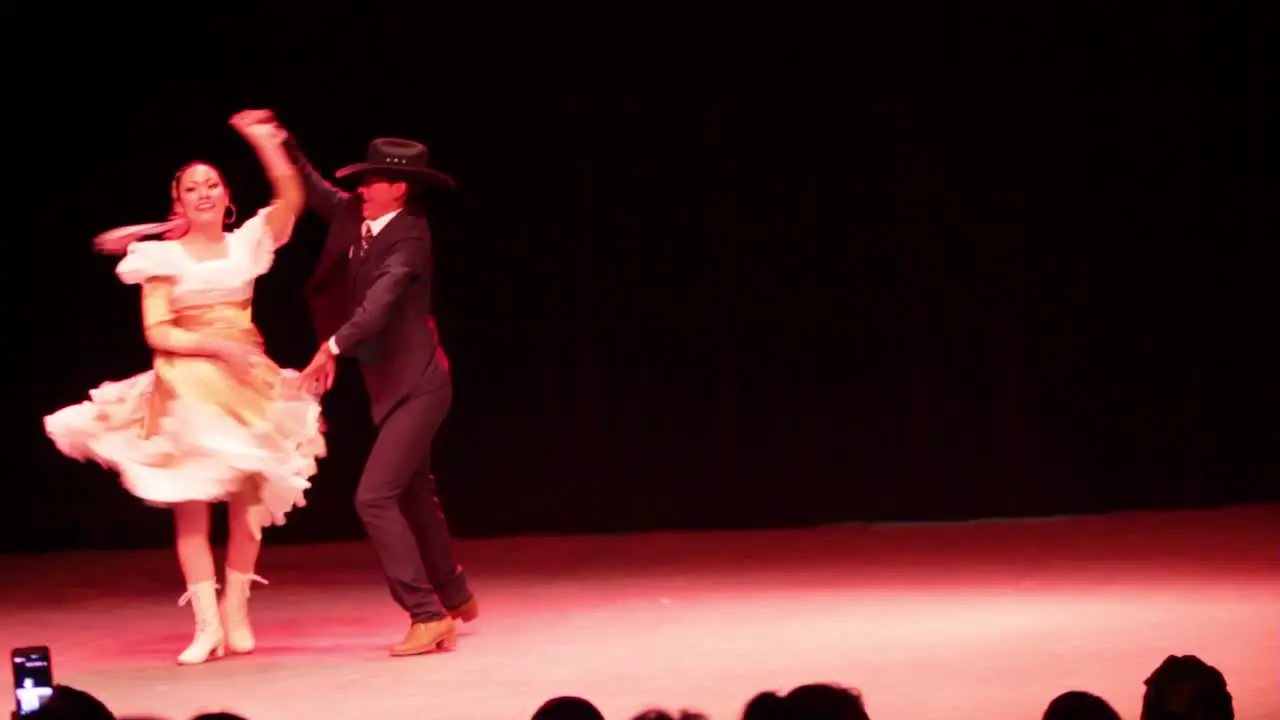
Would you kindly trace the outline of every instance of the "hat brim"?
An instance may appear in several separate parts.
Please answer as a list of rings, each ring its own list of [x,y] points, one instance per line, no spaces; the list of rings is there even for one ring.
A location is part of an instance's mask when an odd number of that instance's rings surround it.
[[[337,179],[357,178],[371,174],[381,175],[392,181],[403,181],[415,186],[426,188],[456,189],[457,184],[451,177],[444,173],[428,168],[408,168],[401,166],[382,165],[366,163],[357,163],[345,167],[337,171],[335,175]]]

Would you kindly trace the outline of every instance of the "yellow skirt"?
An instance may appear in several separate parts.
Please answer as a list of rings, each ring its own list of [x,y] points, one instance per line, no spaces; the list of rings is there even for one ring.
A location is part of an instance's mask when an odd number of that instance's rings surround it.
[[[92,460],[119,473],[123,487],[150,505],[167,506],[190,501],[218,502],[238,495],[253,500],[255,529],[284,522],[287,511],[305,505],[304,495],[317,468],[316,461],[326,453],[320,402],[297,384],[298,372],[280,368],[261,352],[262,341],[248,316],[247,304],[205,305],[177,313],[173,322],[187,332],[209,333],[252,346],[260,352],[251,378],[243,379],[231,374],[218,359],[157,352],[152,370],[123,380],[105,383],[90,392],[88,400],[62,409],[44,418],[45,431],[64,455],[83,461]]]

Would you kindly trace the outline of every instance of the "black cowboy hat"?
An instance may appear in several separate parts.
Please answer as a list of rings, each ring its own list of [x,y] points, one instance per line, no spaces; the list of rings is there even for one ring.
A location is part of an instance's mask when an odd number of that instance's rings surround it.
[[[336,178],[357,177],[369,174],[384,176],[389,180],[406,182],[418,187],[429,188],[453,189],[457,187],[455,181],[446,174],[428,167],[428,148],[418,142],[395,138],[378,138],[369,143],[365,162],[352,164],[337,171]]]

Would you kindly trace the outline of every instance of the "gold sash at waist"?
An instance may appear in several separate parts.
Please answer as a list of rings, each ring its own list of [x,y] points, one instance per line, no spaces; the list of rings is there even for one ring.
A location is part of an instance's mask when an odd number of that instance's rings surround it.
[[[238,300],[204,303],[174,308],[172,321],[175,326],[196,333],[206,333],[229,340],[240,342],[262,348],[263,340],[252,320],[252,298]]]
[[[231,418],[247,425],[263,421],[277,396],[281,377],[280,369],[263,354],[249,377],[232,375],[220,360],[208,357],[157,352],[154,363],[155,383],[144,428],[144,436],[150,436],[160,429],[162,419],[169,416],[170,403],[179,400]],[[168,324],[189,332],[247,344],[262,352],[264,348],[262,337],[252,321],[251,298],[226,301],[206,302],[171,308]]]

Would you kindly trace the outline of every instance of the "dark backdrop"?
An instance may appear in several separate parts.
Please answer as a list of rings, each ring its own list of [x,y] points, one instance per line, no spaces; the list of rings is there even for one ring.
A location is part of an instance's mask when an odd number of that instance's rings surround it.
[[[244,9],[221,5],[143,10],[28,4],[5,9],[9,196],[6,447],[0,545],[14,550],[168,543],[167,513],[138,505],[106,471],[62,458],[43,434],[39,419],[101,383],[146,369],[136,290],[115,280],[112,260],[91,254],[90,237],[113,225],[164,218],[171,172],[195,157],[223,167],[244,217],[268,199],[268,186],[251,152],[225,123],[242,107],[273,107],[325,174],[360,158],[372,136],[419,138],[462,189],[432,199],[439,325],[456,373],[455,408],[437,442],[437,463],[451,519],[460,535],[1025,516],[1139,507],[1168,508],[1276,499],[1274,262],[1262,173],[1261,37],[1189,3],[1131,15],[1042,15],[1039,7],[969,10],[842,3],[844,10],[646,10],[535,5],[308,3],[273,0]],[[331,447],[308,506],[271,537],[291,542],[359,535],[350,497],[371,436],[358,373],[346,366],[327,403]],[[271,352],[283,365],[302,366],[316,346],[299,291],[317,256],[324,227],[309,215],[259,286],[255,310]]]

